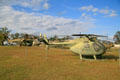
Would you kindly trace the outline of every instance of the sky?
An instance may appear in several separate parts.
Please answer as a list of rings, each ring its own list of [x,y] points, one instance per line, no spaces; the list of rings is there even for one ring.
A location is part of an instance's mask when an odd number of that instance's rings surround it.
[[[111,37],[115,34],[116,31],[120,30],[120,0],[0,0],[0,27],[8,27],[12,32],[13,33],[19,32],[20,33],[24,33],[37,34],[41,33],[49,35],[68,35],[76,33],[90,33],[94,34],[107,35]]]

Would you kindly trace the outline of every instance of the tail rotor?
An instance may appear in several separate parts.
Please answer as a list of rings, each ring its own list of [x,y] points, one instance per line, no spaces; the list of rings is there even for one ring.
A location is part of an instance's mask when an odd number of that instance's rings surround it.
[[[40,36],[41,40],[45,45],[46,56],[46,60],[48,56],[49,45],[49,42],[46,35],[44,33],[43,37],[41,33]]]
[[[43,42],[47,45],[49,45],[49,42],[46,35],[44,34],[43,38]]]

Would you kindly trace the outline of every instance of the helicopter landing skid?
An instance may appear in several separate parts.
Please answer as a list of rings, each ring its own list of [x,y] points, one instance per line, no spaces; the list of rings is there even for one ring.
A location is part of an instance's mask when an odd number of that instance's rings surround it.
[[[82,60],[82,54],[80,54],[80,60]]]
[[[94,60],[97,60],[96,55],[93,55]],[[80,60],[84,59],[82,58],[82,54],[78,55],[80,56]]]
[[[94,56],[93,54],[94,59],[96,60],[97,59],[95,54]]]

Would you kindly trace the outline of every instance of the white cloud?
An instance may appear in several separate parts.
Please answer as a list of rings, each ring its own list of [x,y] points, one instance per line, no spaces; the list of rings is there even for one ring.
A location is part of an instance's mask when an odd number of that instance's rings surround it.
[[[91,5],[87,6],[84,6],[79,9],[82,10],[91,11],[94,7]]]
[[[50,35],[51,34],[69,34],[82,32],[86,31],[90,28],[94,27],[96,25],[90,21],[83,22],[83,21],[76,19],[71,19],[60,17],[55,17],[47,15],[45,15],[41,14],[36,16],[36,14],[34,13],[28,13],[17,11],[16,11],[9,6],[1,6],[0,9],[0,27],[6,26],[7,27],[12,30],[16,31],[17,32],[25,32],[29,33],[44,32]]]
[[[81,17],[82,15],[82,17],[86,16],[86,13],[82,13]]]
[[[117,16],[117,15],[116,11],[108,9],[99,9],[93,6],[94,5],[90,5],[88,6],[83,6],[79,8],[80,10],[89,12],[93,12],[94,14],[99,13],[104,14],[106,16],[111,16],[109,17]]]
[[[106,9],[102,9],[100,10],[99,11],[99,12],[105,14],[109,14],[110,10]]]
[[[98,8],[93,8],[92,10],[93,12],[97,12],[98,10]]]
[[[67,13],[68,12],[64,10],[64,11],[59,12],[58,15],[63,15]]]
[[[23,7],[31,8],[31,9],[35,10],[48,9],[49,8],[49,4],[47,0],[0,0],[0,6],[6,6],[4,5],[8,6],[15,5],[19,5]]]
[[[117,16],[116,12],[113,10],[112,9],[112,13],[108,16],[114,17],[112,16]]]
[[[83,10],[95,12],[98,11],[98,8],[94,8],[93,5],[88,5],[90,6],[84,6],[78,9]]]
[[[19,2],[19,4],[25,7],[31,8],[35,10],[44,9],[48,9],[49,8],[49,4],[48,4],[47,0],[24,0],[23,2]]]
[[[82,13],[80,19],[83,20],[93,22],[95,22],[96,19],[92,18],[91,16],[86,14],[87,13]]]
[[[49,4],[47,3],[48,2],[44,3],[43,7],[45,8],[43,9],[48,9],[49,8]]]

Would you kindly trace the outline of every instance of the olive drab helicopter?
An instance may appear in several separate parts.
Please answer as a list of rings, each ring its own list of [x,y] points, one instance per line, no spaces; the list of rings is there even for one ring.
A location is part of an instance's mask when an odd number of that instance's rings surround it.
[[[74,53],[79,54],[81,60],[82,60],[82,56],[94,56],[92,57],[96,60],[97,59],[96,56],[101,56],[105,53],[106,49],[104,45],[98,40],[97,41],[97,37],[107,37],[105,36],[100,35],[88,34],[74,34],[71,36],[80,36],[80,38],[78,38],[71,40],[63,42],[58,42],[54,43],[56,42],[50,43],[49,42],[46,35],[44,35],[43,39],[45,44],[47,45],[47,48],[51,46],[60,46],[61,45],[68,48]]]

